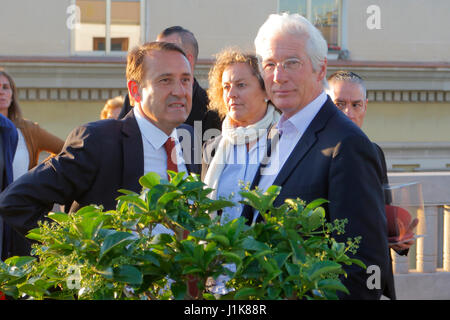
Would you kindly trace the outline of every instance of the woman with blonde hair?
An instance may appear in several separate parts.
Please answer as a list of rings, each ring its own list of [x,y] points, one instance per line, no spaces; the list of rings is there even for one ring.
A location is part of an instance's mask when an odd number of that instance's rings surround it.
[[[100,115],[100,119],[118,119],[122,108],[124,103],[124,97],[122,96],[117,96],[113,98],[108,100],[107,101],[102,110]]]
[[[206,142],[204,148],[204,162],[202,168],[202,176],[205,183],[214,190],[211,195],[211,199],[223,196],[227,198],[231,195],[233,201],[237,203],[240,199],[238,193],[241,188],[240,184],[246,184],[251,183],[266,152],[266,142],[269,131],[279,120],[280,114],[272,104],[268,101],[263,80],[259,70],[258,61],[255,55],[242,52],[238,49],[226,49],[217,55],[217,59],[209,75],[209,83],[208,96],[210,101],[209,108],[217,111],[224,120],[222,126],[222,134]],[[231,208],[225,208],[221,214],[221,222],[224,223],[239,217],[243,208],[242,204]]]
[[[59,153],[64,145],[64,141],[40,127],[37,123],[24,119],[18,102],[16,84],[10,75],[4,71],[0,71],[0,113],[13,122],[17,129],[19,138],[17,147],[13,162],[13,176],[15,180],[23,174],[37,165],[39,159],[39,155],[43,150],[53,154]]]

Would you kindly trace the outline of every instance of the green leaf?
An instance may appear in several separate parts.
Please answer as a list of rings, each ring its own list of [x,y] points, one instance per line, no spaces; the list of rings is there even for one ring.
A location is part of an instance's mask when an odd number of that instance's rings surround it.
[[[349,292],[347,288],[342,284],[340,280],[336,279],[323,279],[318,282],[317,287],[322,290],[324,289],[331,290],[335,290],[342,291],[348,294],[349,294]]]
[[[139,181],[140,185],[149,189],[150,189],[160,183],[161,178],[157,173],[153,172],[149,172],[140,178]]]
[[[182,273],[184,274],[201,273],[204,271],[200,268],[196,266],[188,266],[184,268]]]
[[[238,255],[232,252],[221,252],[221,255],[225,257],[226,259],[230,260],[236,264],[238,266],[242,264],[242,258]]]
[[[305,206],[305,211],[309,211],[307,210],[310,209],[312,210],[320,206],[325,203],[329,203],[329,201],[325,199],[321,198],[317,198],[319,199],[316,199],[307,204],[306,208]]]
[[[13,256],[5,260],[5,263],[10,266],[14,266],[18,268],[21,268],[26,265],[35,261],[36,259],[35,257],[25,256],[20,256],[22,257],[17,256]]]
[[[248,237],[243,240],[242,245],[243,248],[250,251],[261,251],[270,250],[270,247],[266,244],[262,242],[260,242],[251,237]]]
[[[187,287],[185,282],[183,281],[177,281],[171,285],[171,290],[175,299],[178,300],[184,300],[187,291]]]
[[[255,288],[251,288],[245,287],[236,292],[234,296],[235,299],[239,299],[243,300],[248,298],[252,296],[259,296],[259,290]]]
[[[124,266],[117,267],[113,269],[113,280],[115,281],[127,283],[134,286],[137,286],[141,284],[143,280],[143,276],[140,270],[133,266],[129,265],[122,265]]]
[[[40,228],[37,228],[30,230],[26,236],[27,238],[38,241],[42,241],[41,229]]]
[[[182,192],[177,190],[178,191],[175,191],[167,193],[160,197],[158,201],[157,202],[157,206],[161,208],[162,207],[163,207],[168,203],[172,201],[176,198],[177,198],[184,194]]]
[[[120,245],[126,244],[132,241],[137,238],[132,234],[127,232],[114,232],[114,233],[107,235],[101,247],[100,252],[100,258],[101,258],[112,249]]]
[[[350,259],[350,262],[359,266],[364,269],[367,269],[367,267],[361,260],[357,259]]]
[[[313,264],[312,267],[307,270],[307,274],[310,279],[314,280],[318,278],[322,275],[326,273],[330,273],[339,271],[342,268],[341,265],[335,262],[331,261],[320,261]]]
[[[58,213],[50,212],[48,215],[49,218],[61,224],[68,222],[71,220],[69,215],[64,213]]]
[[[216,242],[222,245],[223,246],[227,247],[230,245],[230,241],[229,240],[226,236],[212,233],[210,233],[206,236],[206,240],[211,240]]]

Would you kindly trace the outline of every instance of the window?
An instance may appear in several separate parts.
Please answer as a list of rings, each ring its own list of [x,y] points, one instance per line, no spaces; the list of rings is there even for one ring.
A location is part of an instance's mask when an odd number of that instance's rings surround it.
[[[73,31],[73,53],[107,54],[122,53],[127,52],[132,48],[137,45],[144,42],[144,25],[143,21],[144,5],[145,0],[76,0],[75,3],[77,7],[79,15],[79,23]]]
[[[341,35],[342,24],[341,20],[342,12],[340,0],[279,0],[278,5],[278,12],[299,13],[313,23],[322,33],[328,44],[329,51],[340,51],[342,46]]]

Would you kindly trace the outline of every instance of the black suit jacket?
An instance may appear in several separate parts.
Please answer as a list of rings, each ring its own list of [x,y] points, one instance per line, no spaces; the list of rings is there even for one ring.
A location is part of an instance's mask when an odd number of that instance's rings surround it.
[[[281,193],[274,202],[276,206],[280,205],[288,198],[300,198],[307,202],[320,198],[324,198],[330,201],[325,207],[328,221],[347,218],[348,222],[343,236],[335,236],[338,241],[345,242],[348,237],[362,236],[362,241],[355,257],[363,261],[367,266],[374,265],[379,266],[381,271],[380,289],[368,289],[367,284],[368,277],[372,275],[357,266],[344,267],[348,274],[348,278],[342,278],[343,284],[350,290],[350,295],[339,294],[340,299],[379,299],[388,280],[390,270],[388,248],[386,219],[384,209],[384,201],[381,178],[382,170],[376,150],[365,134],[350,120],[340,111],[336,107],[329,97],[299,141],[278,174],[273,184],[282,187]],[[260,175],[259,169],[251,188],[259,183]],[[249,207],[245,207],[242,215],[252,217],[249,213]]]
[[[116,199],[120,194],[118,189],[127,189],[138,193],[142,190],[138,180],[144,173],[143,148],[141,134],[135,118],[132,111],[122,120],[102,120],[86,124],[75,129],[68,137],[61,153],[55,157],[39,165],[17,180],[0,194],[0,214],[8,224],[20,233],[24,235],[31,229],[36,227],[37,221],[42,219],[52,208],[54,203],[65,205],[73,211],[80,207],[92,204],[103,205],[106,210],[114,209],[116,205]],[[200,165],[194,165],[191,159],[185,159],[188,172],[200,173]],[[193,135],[193,129],[186,125],[181,126],[185,129]],[[188,151],[183,149],[183,155],[189,154],[193,155],[192,150]],[[182,146],[193,148],[193,144],[189,145],[181,142]],[[182,135],[186,138],[186,130]]]

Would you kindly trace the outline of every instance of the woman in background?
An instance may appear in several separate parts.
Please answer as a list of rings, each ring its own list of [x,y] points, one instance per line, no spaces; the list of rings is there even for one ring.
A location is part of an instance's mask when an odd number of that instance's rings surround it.
[[[36,166],[39,160],[39,155],[43,150],[53,154],[59,153],[64,145],[64,141],[40,127],[37,123],[24,119],[18,102],[16,86],[11,76],[4,71],[0,71],[0,113],[12,121],[17,128],[18,138],[18,143],[13,162],[13,175],[14,181],[29,170]]]
[[[260,164],[266,153],[266,142],[269,130],[279,121],[280,114],[267,99],[264,82],[259,71],[258,61],[255,55],[243,53],[236,49],[226,49],[217,55],[216,62],[209,75],[209,83],[208,96],[210,101],[209,108],[217,111],[224,120],[222,124],[222,134],[206,142],[204,148],[204,163],[202,167],[202,174],[203,180],[209,187],[214,189],[210,197],[215,199],[221,196],[228,198],[232,194],[232,199],[236,204],[241,199],[238,193],[241,189],[240,184],[251,184]],[[240,217],[244,205],[240,204],[234,207],[224,208],[221,214],[221,224]]]
[[[102,110],[100,115],[100,119],[118,119],[123,105],[124,103],[124,98],[121,96],[117,96],[113,98],[108,100]]]

